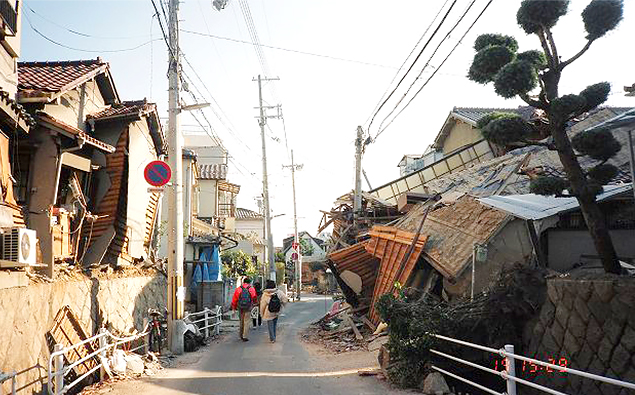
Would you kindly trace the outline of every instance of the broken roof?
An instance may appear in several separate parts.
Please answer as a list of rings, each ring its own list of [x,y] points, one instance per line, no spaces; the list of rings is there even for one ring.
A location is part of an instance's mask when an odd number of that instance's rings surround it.
[[[125,101],[121,103],[117,103],[97,113],[87,115],[87,120],[94,122],[122,120],[127,119],[132,119],[139,120],[145,117],[147,121],[152,139],[158,154],[167,153],[167,144],[165,136],[162,129],[156,104],[143,99],[134,101]]]
[[[459,276],[469,263],[474,243],[483,244],[496,235],[512,217],[508,213],[482,204],[475,198],[468,196],[464,196],[452,204],[429,212],[420,234],[429,237],[423,252],[429,263],[446,278],[453,279]],[[398,222],[395,227],[405,231],[415,232],[428,205],[419,204]]]
[[[89,135],[85,132],[71,125],[69,125],[44,112],[39,112],[37,115],[38,122],[44,126],[50,129],[68,136],[68,137],[75,138],[109,153],[115,152],[115,147]]]
[[[263,217],[262,215],[254,211],[248,209],[242,208],[236,208],[235,218],[238,220],[262,219]]]
[[[109,64],[99,58],[92,60],[64,61],[29,62],[18,62],[18,102],[51,102],[66,92],[73,89],[90,80],[96,79],[105,101],[109,104],[119,103],[119,97],[109,71]]]
[[[198,166],[199,174],[199,179],[208,180],[225,180],[227,177],[227,164],[203,164]]]
[[[505,211],[517,217],[524,219],[538,220],[569,211],[577,209],[580,205],[575,197],[566,197],[544,196],[533,194],[525,194],[523,195],[493,196],[477,199],[483,204],[501,210]],[[596,197],[596,201],[602,201],[617,196],[628,193],[632,190],[632,184],[625,184],[623,185],[608,185],[604,187],[604,191]]]

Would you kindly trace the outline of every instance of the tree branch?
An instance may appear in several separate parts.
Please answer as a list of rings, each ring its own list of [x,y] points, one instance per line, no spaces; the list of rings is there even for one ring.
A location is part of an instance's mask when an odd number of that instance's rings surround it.
[[[556,64],[554,58],[554,56],[547,42],[547,39],[545,35],[545,29],[541,28],[536,34],[537,34],[539,38],[544,51],[548,61],[549,66],[552,70],[556,70]]]
[[[594,40],[588,40],[586,44],[578,53],[568,60],[559,64],[561,65],[559,67],[561,72],[567,65],[568,65],[579,58],[581,56],[589,49]]]
[[[524,101],[530,106],[538,108],[546,111],[548,109],[548,105],[545,102],[532,99],[526,93],[524,94],[519,94],[519,97]]]
[[[554,61],[554,68],[558,68],[560,64],[560,61],[553,36],[550,30],[551,29],[545,29],[546,35],[552,50]]]

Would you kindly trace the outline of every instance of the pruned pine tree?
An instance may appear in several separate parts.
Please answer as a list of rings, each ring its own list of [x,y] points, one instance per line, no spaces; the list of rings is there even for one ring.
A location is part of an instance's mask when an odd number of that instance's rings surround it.
[[[569,0],[523,0],[517,13],[517,22],[527,34],[534,34],[539,38],[542,49],[519,52],[517,42],[513,37],[496,34],[485,34],[478,37],[473,45],[476,52],[467,77],[480,84],[493,83],[496,94],[506,98],[519,97],[530,106],[543,110],[548,121],[546,137],[539,129],[516,114],[502,113],[492,113],[480,120],[479,125],[486,139],[498,145],[512,147],[540,145],[557,152],[567,178],[543,176],[531,180],[531,192],[544,195],[574,196],[577,200],[603,266],[606,272],[620,274],[621,268],[604,217],[596,201],[596,197],[602,189],[618,172],[616,167],[606,162],[622,148],[609,130],[582,132],[570,138],[566,132],[567,122],[595,108],[607,100],[610,90],[610,83],[602,82],[589,86],[577,94],[559,95],[559,81],[565,68],[584,54],[594,42],[616,27],[623,18],[623,0],[592,0],[581,14],[587,34],[585,46],[569,59],[563,61],[558,52],[552,30],[562,16],[567,13]],[[593,159],[594,166],[584,168],[578,160],[579,155]]]

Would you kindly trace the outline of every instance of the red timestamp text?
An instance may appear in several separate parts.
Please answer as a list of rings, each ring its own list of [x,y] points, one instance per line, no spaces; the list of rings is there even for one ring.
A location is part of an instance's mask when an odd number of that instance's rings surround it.
[[[554,369],[550,367],[537,364],[532,362],[524,361],[518,361],[517,368],[520,368],[520,372],[528,374],[543,374],[566,373],[566,370],[562,369]],[[559,366],[566,369],[569,365],[568,358],[562,357],[560,358],[548,358],[546,362],[550,364]],[[494,370],[499,371],[507,371],[507,359],[501,359],[503,360],[497,358],[494,362]]]

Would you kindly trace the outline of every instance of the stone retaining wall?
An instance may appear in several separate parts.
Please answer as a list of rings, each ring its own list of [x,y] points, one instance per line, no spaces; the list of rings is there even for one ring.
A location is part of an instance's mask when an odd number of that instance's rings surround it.
[[[163,309],[166,303],[167,287],[165,277],[159,274],[155,276],[133,277],[108,279],[90,278],[73,281],[63,281],[50,284],[32,284],[26,287],[5,289],[0,289],[0,371],[19,371],[32,367],[36,368],[18,377],[18,387],[45,377],[48,364],[49,351],[45,337],[46,332],[51,328],[57,312],[65,305],[69,305],[87,333],[94,334],[102,324],[121,333],[129,333],[136,329],[141,330],[149,307]],[[25,389],[23,393],[36,393],[41,390],[41,382]],[[5,383],[4,390],[10,390],[9,383]]]
[[[524,336],[525,345],[523,354],[542,360],[566,358],[568,367],[635,383],[635,280],[631,278],[621,278],[609,275],[592,277],[569,279],[549,279],[547,285],[548,296],[537,320],[527,327]],[[537,371],[534,381],[566,393],[586,395],[624,395],[633,393],[615,386],[556,372]]]

